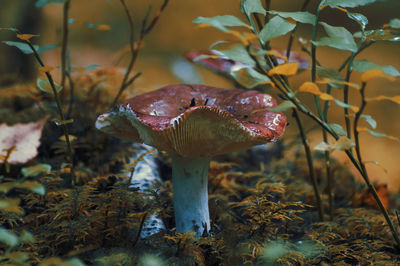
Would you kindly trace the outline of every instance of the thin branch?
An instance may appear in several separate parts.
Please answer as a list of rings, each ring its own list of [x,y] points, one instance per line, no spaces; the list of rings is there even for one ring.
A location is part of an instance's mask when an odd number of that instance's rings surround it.
[[[292,108],[292,112],[293,116],[296,120],[298,126],[302,141],[306,156],[309,172],[309,174],[315,195],[317,208],[320,221],[324,221],[323,210],[322,202],[321,199],[318,186],[315,175],[315,171],[313,165],[312,155],[311,152],[303,126],[297,111],[296,108]]]
[[[68,33],[68,17],[70,5],[71,0],[67,0],[64,4],[63,11],[63,36],[62,40],[61,57],[61,85],[64,89],[66,76],[67,74],[66,65],[67,55]]]
[[[162,12],[163,12],[169,1],[170,0],[165,0],[159,11],[147,27],[147,15],[142,23],[141,28],[140,35],[135,47],[134,42],[134,25],[132,17],[126,4],[124,0],[120,0],[122,4],[129,21],[130,27],[130,41],[131,59],[124,77],[117,94],[112,103],[110,107],[115,106],[123,92],[137,77],[129,79],[129,77],[135,63],[143,42],[145,36],[153,29],[157,22]]]
[[[375,187],[371,183],[364,163],[362,159],[359,140],[359,133],[357,129],[358,122],[365,108],[367,103],[365,99],[365,90],[366,84],[364,81],[360,90],[362,102],[361,106],[359,110],[356,114],[354,120],[353,131],[355,142],[355,148],[358,160],[360,163],[361,168],[363,172],[362,175],[363,178],[383,214],[385,218],[393,236],[397,244],[397,248],[400,249],[400,240],[398,232],[395,227],[386,209],[383,205],[377,193]]]

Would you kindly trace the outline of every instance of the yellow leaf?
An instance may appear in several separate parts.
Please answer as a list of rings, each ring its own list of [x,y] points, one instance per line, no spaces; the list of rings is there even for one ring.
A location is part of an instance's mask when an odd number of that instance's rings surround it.
[[[355,113],[357,113],[359,111],[359,107],[355,106],[353,106],[349,109],[351,110]]]
[[[318,86],[315,83],[311,82],[305,82],[299,87],[298,91],[301,92],[307,92],[316,95],[320,95],[321,93]]]
[[[40,66],[39,71],[44,72],[50,72],[55,68],[52,66],[43,66],[45,67],[41,67]]]
[[[323,78],[323,79],[316,81],[316,83],[321,84],[326,84],[333,83],[343,85],[347,85],[349,87],[354,88],[358,90],[360,89],[360,88],[359,84],[355,83],[347,82],[346,81],[334,80],[327,78]]]
[[[368,132],[369,130],[369,128],[365,127],[357,127],[357,131],[360,132]]]
[[[279,65],[271,69],[268,74],[271,75],[283,75],[288,76],[295,75],[297,72],[298,68],[298,64],[294,62],[290,62],[292,63],[287,63]]]
[[[17,34],[17,38],[19,38],[21,40],[26,41],[32,38],[33,37],[39,36],[40,35],[28,34]]]
[[[97,25],[99,26],[95,29],[102,31],[107,31],[111,29],[111,27],[110,26],[105,24],[100,24],[102,25]]]
[[[322,93],[319,95],[320,99],[327,101],[335,100],[334,99],[334,97],[329,94],[325,93]]]
[[[388,75],[381,70],[379,69],[372,69],[362,74],[361,78],[362,82],[366,82],[373,78],[382,77],[390,80],[393,81],[395,80],[395,78],[389,75]]]
[[[295,20],[289,17],[285,18],[285,20],[291,23],[296,25],[297,23]]]
[[[400,104],[400,95],[396,95],[398,96],[388,97],[389,100],[398,104]]]
[[[289,62],[288,61],[287,57],[283,55],[279,52],[276,50],[270,50],[266,53],[269,55],[274,56],[277,58],[279,58],[285,61],[285,62]]]

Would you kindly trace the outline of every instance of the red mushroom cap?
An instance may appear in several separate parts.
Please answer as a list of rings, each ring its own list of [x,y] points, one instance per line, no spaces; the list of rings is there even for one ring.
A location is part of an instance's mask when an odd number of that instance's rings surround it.
[[[172,85],[134,97],[113,110],[100,116],[97,120],[96,127],[101,130],[117,137],[131,140],[137,142],[142,142],[174,155],[186,157],[201,156],[210,156],[250,148],[251,146],[277,140],[283,134],[286,124],[286,117],[282,113],[268,111],[268,108],[276,107],[276,101],[269,95],[252,90],[232,89],[222,89],[200,85]]]

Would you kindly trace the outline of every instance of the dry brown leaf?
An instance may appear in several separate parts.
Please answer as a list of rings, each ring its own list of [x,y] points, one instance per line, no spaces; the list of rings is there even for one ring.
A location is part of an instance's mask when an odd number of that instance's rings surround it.
[[[37,149],[40,144],[40,138],[42,134],[43,127],[48,119],[46,116],[45,118],[36,122],[26,123],[19,123],[12,126],[8,126],[7,124],[0,124],[0,151],[2,154],[9,150],[14,144],[16,148],[11,154],[7,161],[9,164],[25,163],[37,155]]]

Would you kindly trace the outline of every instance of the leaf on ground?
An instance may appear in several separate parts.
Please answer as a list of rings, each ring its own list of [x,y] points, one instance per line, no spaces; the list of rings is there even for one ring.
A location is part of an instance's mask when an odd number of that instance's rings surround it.
[[[0,227],[0,241],[10,247],[14,247],[18,245],[19,244],[19,240],[17,235],[13,232],[2,227]]]
[[[278,75],[291,76],[296,74],[298,69],[298,63],[294,62],[289,62],[291,63],[287,63],[279,65],[269,70],[268,75]]]
[[[24,124],[20,123],[12,126],[8,126],[7,124],[0,124],[0,152],[6,150],[10,149],[15,144],[16,150],[11,153],[8,162],[12,164],[25,163],[30,160],[37,156],[37,149],[40,144],[40,139],[44,125],[48,119],[46,116],[44,119],[34,122]]]
[[[396,29],[400,29],[400,19],[396,18],[392,19],[391,19],[389,23],[389,26]]]
[[[37,165],[26,167],[21,169],[21,173],[22,173],[24,177],[33,177],[38,175],[42,173],[49,173],[51,170],[51,165],[47,164],[35,164]]]

